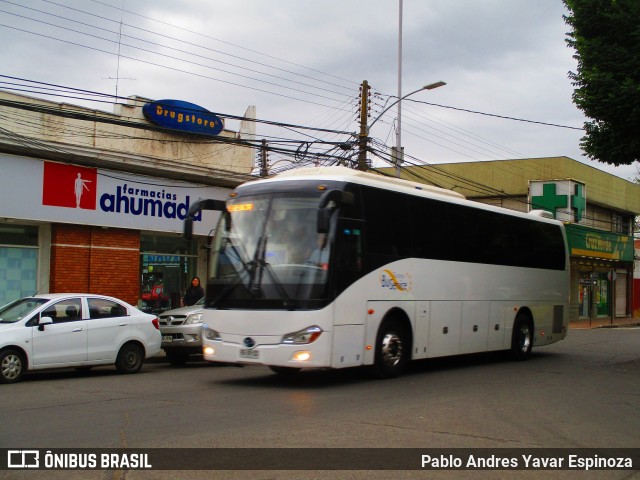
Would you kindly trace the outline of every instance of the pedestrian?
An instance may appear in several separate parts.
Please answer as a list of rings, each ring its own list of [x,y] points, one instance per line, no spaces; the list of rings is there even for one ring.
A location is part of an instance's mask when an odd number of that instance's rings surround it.
[[[204,290],[200,284],[200,280],[199,277],[193,277],[191,284],[187,289],[184,297],[183,302],[184,306],[191,306],[193,305],[204,296]]]

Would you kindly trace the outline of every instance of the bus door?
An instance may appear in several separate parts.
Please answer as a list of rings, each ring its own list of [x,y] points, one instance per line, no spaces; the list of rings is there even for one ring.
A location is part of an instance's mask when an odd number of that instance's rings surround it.
[[[364,360],[365,324],[367,320],[366,301],[360,289],[352,289],[349,295],[345,295],[345,291],[362,277],[363,269],[363,221],[338,218],[335,234],[334,268],[333,273],[335,281],[335,293],[338,297],[334,307],[334,317],[332,349],[332,366],[341,368],[362,365]]]

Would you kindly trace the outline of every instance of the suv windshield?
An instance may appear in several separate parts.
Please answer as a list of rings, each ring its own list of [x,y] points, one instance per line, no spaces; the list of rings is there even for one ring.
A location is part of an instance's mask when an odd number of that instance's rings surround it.
[[[227,212],[220,220],[212,246],[211,270],[206,293],[206,306],[210,308],[315,308],[320,300],[326,298],[326,285],[328,276],[330,251],[326,234],[318,234],[316,230],[318,197],[271,195],[254,195],[234,199],[227,202]]]
[[[36,309],[48,301],[47,299],[33,298],[22,298],[24,299],[17,300],[1,307],[0,308],[0,323],[14,323],[19,321],[30,314]]]

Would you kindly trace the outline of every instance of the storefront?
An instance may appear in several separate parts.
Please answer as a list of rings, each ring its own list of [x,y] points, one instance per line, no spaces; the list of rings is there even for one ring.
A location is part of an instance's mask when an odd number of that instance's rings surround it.
[[[141,288],[140,298],[142,310],[157,312],[181,306],[181,300],[192,278],[199,275],[197,242],[185,243],[181,237],[154,235],[143,233],[141,237],[140,256]]]
[[[183,221],[190,206],[200,198],[225,199],[229,189],[195,184],[167,179],[4,154],[0,154],[0,168],[11,175],[0,175],[0,304],[38,292],[90,292],[116,296],[151,312],[179,306],[184,291],[193,276],[205,275],[206,261],[204,246],[217,221],[218,212],[205,211],[194,223],[194,241],[186,242],[182,237]]]
[[[633,238],[629,236],[611,233],[575,224],[567,224],[566,228],[571,258],[571,288],[572,318],[591,319],[610,317],[624,317],[632,315],[632,282],[634,257]]]

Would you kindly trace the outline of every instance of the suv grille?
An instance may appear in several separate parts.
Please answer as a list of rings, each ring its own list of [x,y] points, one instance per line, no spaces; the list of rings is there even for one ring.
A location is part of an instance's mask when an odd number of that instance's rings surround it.
[[[159,320],[160,326],[171,326],[182,325],[186,319],[186,315],[160,315]]]

